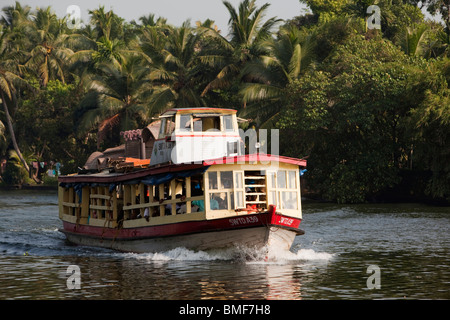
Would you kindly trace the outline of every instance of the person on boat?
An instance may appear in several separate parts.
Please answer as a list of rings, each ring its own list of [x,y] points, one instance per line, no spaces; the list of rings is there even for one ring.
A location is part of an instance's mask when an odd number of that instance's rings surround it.
[[[202,200],[194,200],[193,202],[192,200],[192,205],[198,207],[198,212],[204,212],[205,210],[204,205],[204,201]]]
[[[213,210],[219,210],[219,205],[218,201],[214,198],[211,198],[210,201],[210,209]]]
[[[145,208],[144,213],[144,217],[147,222],[149,221],[149,208],[147,208],[149,207]]]

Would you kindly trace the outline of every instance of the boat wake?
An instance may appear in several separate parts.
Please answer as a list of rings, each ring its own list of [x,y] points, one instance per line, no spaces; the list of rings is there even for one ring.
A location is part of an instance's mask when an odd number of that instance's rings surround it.
[[[296,252],[288,251],[277,251],[268,256],[266,250],[262,249],[239,246],[227,249],[220,249],[208,251],[195,251],[187,249],[183,247],[179,247],[168,251],[155,253],[144,253],[136,254],[130,253],[124,254],[129,258],[134,258],[139,260],[143,260],[151,262],[164,261],[228,261],[238,263],[255,263],[282,264],[303,261],[320,261],[327,262],[333,258],[334,254],[323,252],[317,252],[312,249],[301,249]]]

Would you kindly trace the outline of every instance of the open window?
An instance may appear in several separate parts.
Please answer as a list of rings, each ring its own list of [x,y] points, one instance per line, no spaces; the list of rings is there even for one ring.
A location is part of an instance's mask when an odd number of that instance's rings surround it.
[[[161,122],[159,134],[158,138],[161,139],[171,135],[175,128],[175,116],[171,116],[169,117],[165,117],[161,119]]]
[[[220,115],[208,114],[194,114],[193,117],[193,126],[194,132],[219,131],[221,131],[220,120]]]

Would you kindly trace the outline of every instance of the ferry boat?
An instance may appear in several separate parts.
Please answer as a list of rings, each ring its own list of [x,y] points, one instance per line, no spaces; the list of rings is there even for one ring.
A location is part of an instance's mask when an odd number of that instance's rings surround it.
[[[125,145],[92,154],[83,168],[76,173],[59,177],[58,197],[59,201],[59,215],[63,225],[62,230],[69,242],[80,245],[105,247],[127,252],[159,252],[181,247],[193,250],[206,250],[239,246],[267,249],[268,254],[273,250],[289,250],[296,236],[304,233],[299,227],[302,219],[300,184],[300,169],[306,167],[306,160],[258,152],[246,153],[236,110],[211,108],[168,109],[158,120],[141,130],[132,130],[121,133],[125,140]]]

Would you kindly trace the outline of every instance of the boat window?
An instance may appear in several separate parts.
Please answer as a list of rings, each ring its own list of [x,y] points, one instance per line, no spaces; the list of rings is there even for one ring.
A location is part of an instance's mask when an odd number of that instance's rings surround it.
[[[213,210],[228,210],[228,200],[227,196],[228,196],[227,192],[222,192],[218,193],[211,193],[210,196],[210,209]]]
[[[205,117],[194,116],[193,120],[194,128],[194,132],[219,131],[220,131],[220,117],[217,116]]]
[[[286,171],[282,170],[280,170],[277,175],[277,187],[280,188],[286,188]]]
[[[294,171],[288,171],[288,188],[291,189],[296,189],[296,172]]]
[[[191,115],[180,115],[180,122],[179,127],[180,131],[190,132],[191,130]]]
[[[237,171],[239,172],[234,172],[234,193],[232,193],[232,203],[236,203],[234,208],[244,208],[244,195],[243,176],[243,172]]]
[[[225,131],[234,131],[233,124],[233,119],[232,115],[224,115],[223,118],[223,123]]]
[[[233,188],[233,175],[232,171],[224,171],[220,172],[221,185],[221,189],[229,189]]]
[[[282,192],[281,193],[281,200],[283,209],[297,209],[297,192],[293,191],[284,191]]]
[[[209,185],[209,189],[218,189],[218,183],[217,172],[212,171],[214,172],[209,172],[208,175]]]
[[[166,120],[168,119],[164,118],[162,119],[161,120],[160,130],[159,133],[159,137],[158,137],[159,139],[164,138],[165,134],[166,126]]]
[[[298,172],[293,170],[285,171],[287,170],[279,170],[277,173],[277,184],[276,188],[278,195],[279,204],[282,209],[292,209],[294,210],[298,209],[298,199],[297,180],[297,176]],[[273,192],[273,188],[270,194],[270,199],[274,202],[271,204],[277,204],[276,194]]]
[[[233,180],[233,171],[212,171],[208,173],[208,184],[210,192],[208,196],[209,200],[209,210],[230,210],[235,209],[235,198],[237,197],[236,201],[238,206],[243,207],[244,196],[243,185],[242,172],[236,172],[237,186],[241,188],[235,188]]]
[[[201,118],[195,118],[194,116],[193,121],[193,126],[194,132],[202,132],[202,123]]]
[[[167,136],[171,135],[175,128],[175,126],[174,115],[173,117],[167,118],[166,125],[166,131],[165,129],[166,136]]]
[[[235,172],[235,188],[239,188],[239,189],[243,187],[242,182],[242,172]]]

